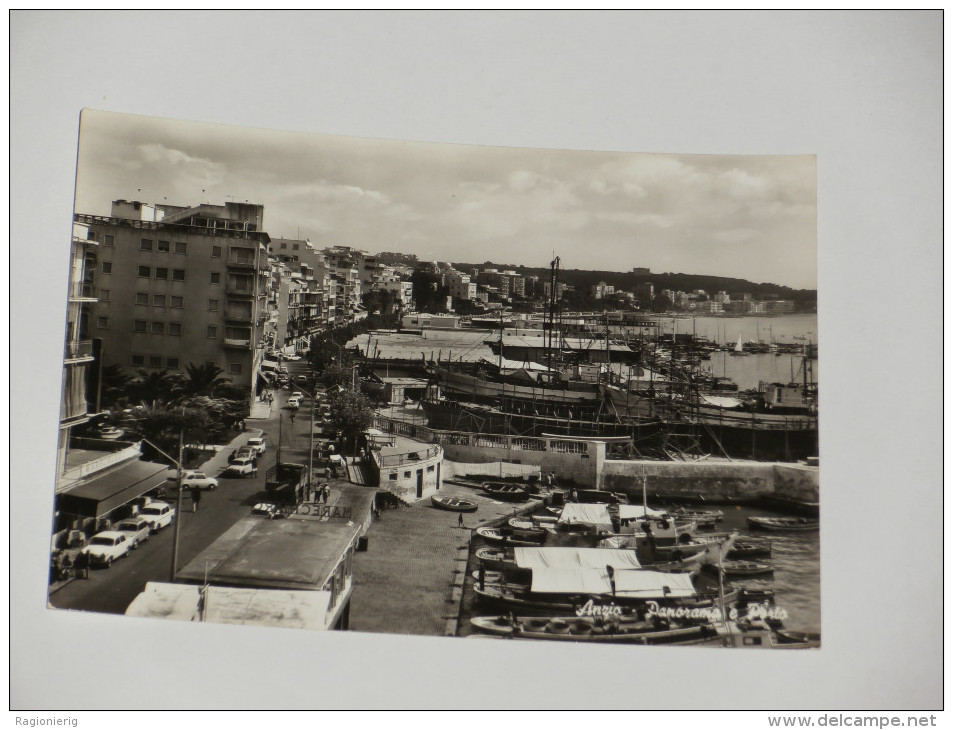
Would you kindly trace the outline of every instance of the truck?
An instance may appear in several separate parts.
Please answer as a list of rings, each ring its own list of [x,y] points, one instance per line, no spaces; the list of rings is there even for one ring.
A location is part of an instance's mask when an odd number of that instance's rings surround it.
[[[308,480],[308,466],[294,463],[280,463],[266,470],[265,487],[271,501],[287,504],[295,504],[304,498]]]

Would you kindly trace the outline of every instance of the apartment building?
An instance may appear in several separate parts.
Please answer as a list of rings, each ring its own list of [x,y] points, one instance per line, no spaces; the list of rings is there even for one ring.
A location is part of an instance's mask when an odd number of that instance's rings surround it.
[[[120,200],[113,203],[111,216],[77,214],[74,222],[85,225],[99,245],[93,268],[87,270],[87,277],[98,291],[98,300],[91,305],[90,333],[102,341],[102,364],[116,364],[134,374],[139,368],[178,371],[190,364],[210,363],[220,367],[235,385],[252,388],[260,362],[271,272],[266,247],[270,237],[262,229],[263,205],[230,202],[222,206],[204,204],[188,208]]]

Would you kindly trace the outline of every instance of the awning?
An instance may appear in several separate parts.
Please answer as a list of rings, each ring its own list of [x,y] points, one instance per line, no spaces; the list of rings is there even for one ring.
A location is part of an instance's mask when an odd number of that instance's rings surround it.
[[[590,525],[609,532],[613,532],[611,519],[607,504],[583,504],[570,502],[565,505],[557,523],[561,525],[574,525],[579,524]]]
[[[169,466],[143,461],[135,461],[59,494],[57,501],[57,509],[62,512],[85,517],[100,517],[142,495],[165,482]]]
[[[669,597],[674,598],[695,596],[695,591],[691,575],[686,573],[667,573],[644,570],[615,570],[611,580],[606,569],[580,568],[575,569],[559,568],[541,568],[533,570],[531,590],[536,593],[569,593],[612,594],[612,579],[615,583],[615,595],[622,597],[652,599]]]
[[[634,551],[593,548],[553,547],[516,547],[514,550],[517,567],[530,569],[547,568],[592,568],[603,569],[608,565],[616,569],[636,569],[641,567]]]

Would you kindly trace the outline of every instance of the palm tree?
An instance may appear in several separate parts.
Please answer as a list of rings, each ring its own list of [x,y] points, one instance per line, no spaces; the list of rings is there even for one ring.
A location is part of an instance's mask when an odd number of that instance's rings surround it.
[[[223,386],[232,384],[222,369],[212,363],[207,363],[200,365],[189,363],[186,367],[185,381],[181,391],[185,395],[202,395],[211,397]]]
[[[158,403],[171,403],[178,397],[181,391],[181,377],[164,370],[157,372],[140,369],[137,378],[130,383],[128,390],[132,400],[148,403],[154,406]]]

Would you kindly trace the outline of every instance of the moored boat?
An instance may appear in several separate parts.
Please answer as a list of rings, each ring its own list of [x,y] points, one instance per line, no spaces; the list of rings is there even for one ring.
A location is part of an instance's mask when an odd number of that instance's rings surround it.
[[[431,497],[432,505],[437,508],[455,512],[468,513],[477,511],[478,507],[478,503],[474,501],[452,496],[435,495]]]
[[[527,488],[518,485],[496,482],[487,482],[482,485],[482,489],[486,494],[502,501],[512,501],[516,502],[528,500],[529,495]]]
[[[720,567],[723,574],[729,577],[743,577],[767,575],[771,574],[775,571],[769,563],[741,560],[723,561]]]
[[[747,517],[748,526],[754,529],[758,529],[772,531],[809,531],[819,529],[819,520],[802,517]]]
[[[767,539],[744,537],[746,538],[736,540],[725,556],[729,559],[743,559],[771,557],[771,542]]]
[[[538,546],[545,538],[546,532],[542,530],[540,536],[527,537],[515,531],[513,535],[505,535],[500,529],[487,527],[480,527],[475,530],[478,535],[488,541],[496,543],[500,543],[504,541],[509,545]]]
[[[718,635],[717,629],[709,624],[681,625],[663,621],[618,619],[614,617],[588,617],[478,616],[470,619],[471,625],[482,632],[513,638],[612,643],[663,644],[686,644],[708,642]]]

